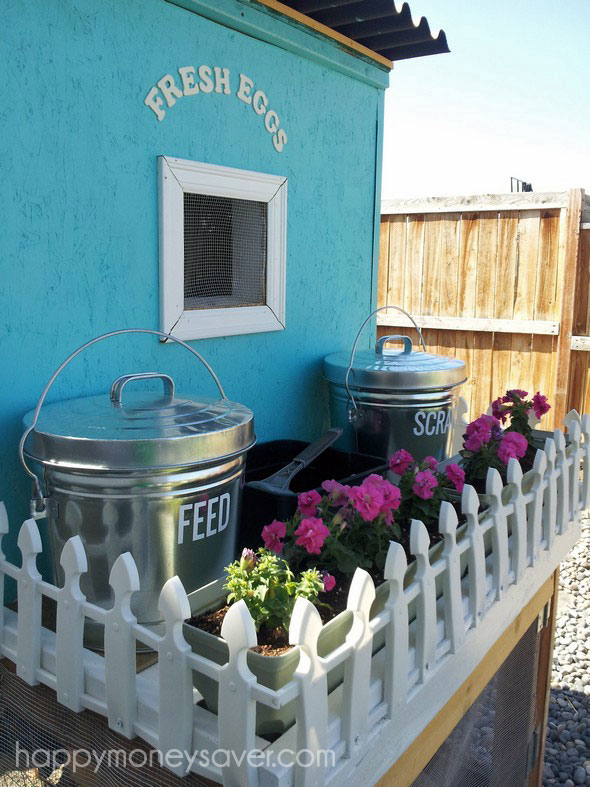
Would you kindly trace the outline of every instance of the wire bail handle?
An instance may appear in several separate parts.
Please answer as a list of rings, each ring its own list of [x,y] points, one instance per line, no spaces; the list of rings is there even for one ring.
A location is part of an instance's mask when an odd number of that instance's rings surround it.
[[[352,370],[355,355],[359,339],[363,330],[369,321],[378,313],[384,310],[390,309],[394,309],[402,313],[411,321],[417,332],[424,352],[427,351],[421,330],[412,316],[399,306],[391,305],[385,305],[374,310],[363,322],[357,334],[352,348],[349,365],[346,372],[345,379],[345,386],[348,397],[352,405],[349,409],[349,418],[351,422],[356,420],[359,414],[358,412],[359,408],[350,389],[349,377]],[[383,346],[385,342],[391,339],[397,338],[404,340],[404,355],[411,351],[411,338],[397,335],[383,337],[377,341],[376,350],[379,354],[383,352]],[[410,341],[409,350],[407,342]]]
[[[25,431],[19,443],[19,458],[26,473],[31,477],[33,485],[33,498],[31,502],[31,515],[35,518],[42,518],[46,512],[46,500],[42,494],[41,485],[38,477],[27,465],[24,454],[24,448],[26,440],[37,424],[41,408],[49,391],[56,379],[66,366],[77,356],[87,348],[103,340],[114,336],[131,333],[140,333],[158,336],[162,339],[174,341],[184,347],[197,357],[210,373],[223,399],[228,399],[216,374],[210,365],[200,353],[185,342],[172,335],[151,329],[135,328],[128,328],[113,331],[103,334],[83,344],[67,357],[49,379],[42,392],[34,412],[32,423]],[[133,375],[123,376],[130,379],[159,377],[165,379],[165,392],[173,395],[174,390],[173,381],[169,376],[156,373],[146,373],[142,375]],[[119,378],[113,384],[111,391],[111,400],[113,400],[113,388],[117,388],[119,398],[126,380],[123,383],[123,378]]]

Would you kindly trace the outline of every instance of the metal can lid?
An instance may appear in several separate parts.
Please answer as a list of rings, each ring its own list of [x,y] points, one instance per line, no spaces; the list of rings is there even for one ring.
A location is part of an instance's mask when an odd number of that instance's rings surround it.
[[[253,412],[243,405],[229,400],[204,397],[198,399],[182,398],[151,392],[125,392],[124,401],[112,401],[107,394],[57,402],[43,406],[35,428],[28,437],[25,449],[28,456],[44,464],[100,471],[177,467],[212,463],[244,452],[254,444]],[[34,412],[30,411],[24,418],[25,427],[32,423]]]
[[[382,349],[384,343],[380,343],[376,352],[362,351],[356,352],[349,378],[349,385],[356,389],[362,389],[396,391],[424,391],[447,390],[466,382],[465,363],[459,359],[440,356],[426,352],[408,351],[407,347],[402,351]],[[350,363],[350,352],[338,352],[324,357],[324,377],[329,381],[343,386]]]

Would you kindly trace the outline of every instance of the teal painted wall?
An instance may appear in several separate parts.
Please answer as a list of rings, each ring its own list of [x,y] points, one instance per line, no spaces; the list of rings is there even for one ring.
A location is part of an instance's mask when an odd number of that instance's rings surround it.
[[[0,197],[2,274],[0,284],[0,431],[0,499],[5,499],[13,529],[27,516],[29,487],[16,458],[23,414],[34,406],[48,377],[72,349],[97,334],[121,327],[159,328],[158,295],[157,155],[161,154],[288,176],[287,330],[194,342],[215,368],[229,396],[255,410],[257,432],[261,441],[281,437],[313,438],[328,422],[327,389],[321,378],[321,360],[326,353],[350,347],[358,327],[372,306],[375,253],[375,194],[379,192],[380,144],[377,127],[388,74],[316,38],[318,49],[359,73],[359,79],[322,63],[233,30],[163,0],[6,0],[3,6],[1,126],[3,137]],[[73,363],[59,379],[48,401],[107,391],[112,379],[123,373],[154,369],[171,373],[181,394],[215,394],[215,387],[193,357],[181,347],[162,345],[154,338],[124,336],[93,347]],[[160,123],[143,101],[152,84],[180,66],[205,64],[230,68],[232,95],[203,94],[181,98]],[[260,117],[235,97],[241,71],[266,93],[288,134],[288,143],[279,156]],[[314,43],[313,37],[264,12],[264,26]],[[219,4],[241,15],[239,0],[224,0]],[[256,14],[248,5],[249,23]]]

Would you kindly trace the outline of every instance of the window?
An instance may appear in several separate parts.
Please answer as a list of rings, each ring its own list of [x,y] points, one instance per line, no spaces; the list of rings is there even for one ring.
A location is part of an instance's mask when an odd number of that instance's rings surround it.
[[[285,329],[285,289],[287,180],[283,177],[159,156],[160,290],[160,322],[163,333],[172,332],[183,340]]]

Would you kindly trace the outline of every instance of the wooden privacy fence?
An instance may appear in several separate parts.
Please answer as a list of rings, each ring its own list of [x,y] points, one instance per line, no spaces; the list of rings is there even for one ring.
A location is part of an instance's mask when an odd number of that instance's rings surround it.
[[[550,193],[529,193],[392,201],[382,203],[378,292],[378,305],[399,305],[414,316],[421,328],[429,351],[464,359],[469,379],[462,391],[468,403],[471,418],[485,412],[491,400],[510,387],[545,392],[554,408],[544,420],[545,429],[561,423],[568,409],[590,410],[590,327],[588,291],[590,284],[590,201],[580,188],[568,192]],[[378,314],[378,336],[404,331],[412,324],[394,310]]]
[[[344,642],[322,657],[317,648],[323,625],[315,606],[300,597],[296,602],[289,629],[289,642],[299,649],[299,661],[292,679],[277,691],[260,684],[246,662],[246,651],[257,644],[256,629],[243,600],[231,606],[220,631],[228,646],[228,662],[221,665],[192,650],[183,635],[183,622],[190,614],[190,602],[178,577],[167,580],[158,604],[164,621],[158,631],[137,622],[130,608],[132,594],[140,590],[138,571],[130,552],[118,557],[109,575],[115,604],[108,610],[88,602],[79,587],[80,576],[88,570],[86,555],[79,535],[69,539],[60,556],[66,581],[60,588],[43,581],[35,564],[43,546],[35,519],[24,521],[17,540],[22,556],[20,568],[0,555],[0,592],[7,576],[17,581],[18,612],[0,605],[0,654],[15,663],[17,675],[30,685],[44,684],[56,692],[58,702],[76,713],[88,709],[106,718],[111,729],[130,739],[138,736],[161,753],[163,763],[180,776],[189,770],[232,787],[315,787],[372,784],[398,760],[398,771],[390,783],[409,783],[419,774],[401,756],[455,695],[518,614],[533,599],[580,536],[579,513],[590,505],[590,417],[568,414],[568,446],[561,430],[555,430],[524,477],[516,459],[509,460],[506,487],[495,468],[487,476],[488,507],[482,514],[474,487],[464,486],[460,507],[465,521],[459,528],[457,513],[449,503],[443,503],[438,523],[443,543],[432,548],[423,522],[412,520],[409,543],[416,563],[409,567],[401,544],[391,542],[384,572],[385,583],[376,589],[369,574],[358,568],[351,585],[346,613],[353,620]],[[273,742],[256,735],[256,704],[279,709],[293,703],[296,723]],[[193,688],[193,672],[219,683],[218,716],[198,704],[201,697]],[[467,690],[437,728],[440,738],[429,736],[435,751],[474,700]],[[104,655],[83,648],[85,618],[104,626]],[[158,653],[158,663],[136,675],[136,641]],[[51,599],[57,608],[55,633],[42,625],[42,596]],[[327,675],[343,666],[341,684],[330,690]],[[9,531],[5,509],[0,503],[0,538]],[[384,587],[382,608],[373,615],[373,602]],[[292,758],[296,752],[322,753],[323,757]],[[219,763],[212,752],[234,753]]]

